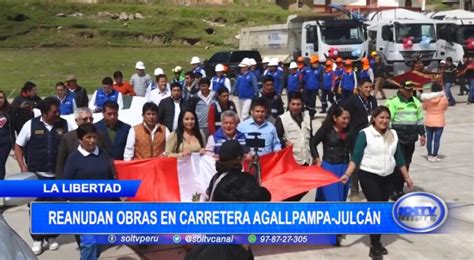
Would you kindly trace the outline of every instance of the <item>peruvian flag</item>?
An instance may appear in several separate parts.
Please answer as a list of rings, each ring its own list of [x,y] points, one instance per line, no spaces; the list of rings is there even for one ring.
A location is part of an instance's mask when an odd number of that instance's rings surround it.
[[[205,192],[212,177],[215,173],[215,158],[206,155],[193,154],[189,157],[179,160],[172,158],[160,158],[132,161],[116,161],[115,163],[118,179],[123,180],[142,180],[141,184],[135,197],[129,199],[133,201],[169,201],[173,202],[180,201],[184,202],[203,201],[206,196]],[[268,189],[272,196],[272,201],[280,201],[309,190],[337,182],[337,176],[317,166],[299,166],[294,160],[291,146],[281,151],[261,156],[262,185]]]

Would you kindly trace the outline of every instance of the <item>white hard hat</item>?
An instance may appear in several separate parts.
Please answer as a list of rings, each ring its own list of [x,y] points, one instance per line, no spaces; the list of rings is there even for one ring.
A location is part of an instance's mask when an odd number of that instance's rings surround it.
[[[277,58],[271,58],[269,63],[268,66],[278,66],[279,64],[279,59]]]
[[[137,69],[144,70],[145,68],[145,66],[143,62],[142,61],[138,61],[136,64],[135,68]]]
[[[172,72],[175,73],[181,72],[183,69],[181,66],[176,66],[173,70],[172,68]]]
[[[192,58],[190,64],[197,64],[201,63],[201,61],[199,57],[195,56],[193,57]]]
[[[221,72],[225,71],[225,69],[223,65],[221,64],[217,64],[215,67],[215,72]]]
[[[289,66],[289,69],[297,69],[298,67],[296,63],[297,62],[291,62]]]
[[[447,62],[445,60],[441,60],[440,62],[441,64],[445,64]]]
[[[270,58],[267,56],[263,58],[262,63],[269,63],[270,62]]]
[[[164,69],[158,68],[157,67],[154,71],[154,75],[156,76],[160,75],[164,75],[165,74],[163,70]]]
[[[241,67],[248,67],[250,66],[250,62],[249,58],[244,58],[240,63],[238,66]]]
[[[255,59],[253,58],[249,58],[250,64],[252,66],[257,65],[257,63]]]

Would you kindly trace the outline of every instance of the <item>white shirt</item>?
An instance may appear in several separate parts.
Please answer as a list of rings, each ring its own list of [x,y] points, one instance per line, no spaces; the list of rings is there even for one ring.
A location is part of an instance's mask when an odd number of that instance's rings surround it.
[[[156,88],[149,92],[149,96],[148,94],[146,97],[147,102],[151,102],[155,103],[158,107],[162,99],[164,99],[171,96],[171,91],[167,88],[164,89],[164,91],[162,91],[158,88]]]
[[[135,147],[135,132],[134,127],[131,127],[128,134],[127,139],[126,145],[124,151],[124,161],[128,161],[133,160]],[[146,124],[142,123],[146,129],[150,131],[150,136],[153,143],[154,137],[156,132],[160,126],[160,124],[156,124],[154,129],[150,130],[146,125]],[[165,126],[165,140],[167,140],[170,134],[170,131]]]
[[[91,154],[96,155],[94,156],[98,156],[99,154],[99,148],[96,146],[93,152],[89,152],[84,149],[83,149],[81,145],[78,146],[78,151],[85,157],[86,157]]]
[[[96,103],[96,101],[97,89],[93,94],[90,101],[89,102],[89,107],[93,112],[97,108]],[[119,92],[118,91],[117,103],[119,107],[119,110],[123,109],[123,97],[121,93]]]
[[[178,125],[178,121],[179,115],[181,111],[180,102],[182,100],[174,100],[174,114],[172,130],[174,131],[176,130]]]

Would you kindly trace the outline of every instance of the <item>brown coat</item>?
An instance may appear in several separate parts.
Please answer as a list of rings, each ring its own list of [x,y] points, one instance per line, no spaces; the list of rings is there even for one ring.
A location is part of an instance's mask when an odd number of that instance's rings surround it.
[[[160,156],[165,150],[166,140],[166,126],[162,125],[159,125],[157,131],[156,129],[155,135],[153,141],[152,140],[150,131],[142,124],[134,126],[135,134],[135,142],[134,159],[137,160],[142,159],[146,159]]]

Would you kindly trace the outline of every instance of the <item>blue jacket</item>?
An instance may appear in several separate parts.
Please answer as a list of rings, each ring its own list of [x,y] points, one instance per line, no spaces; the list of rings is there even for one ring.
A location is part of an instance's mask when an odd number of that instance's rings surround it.
[[[370,81],[370,76],[368,72],[368,70],[360,70],[358,74],[359,74],[358,76],[358,80],[369,79]]]
[[[74,113],[74,96],[69,93],[68,93],[62,102],[58,97],[58,99],[60,102],[60,114],[63,115],[68,115]]]
[[[123,156],[128,134],[130,127],[131,126],[119,120],[118,121],[115,127],[115,136],[114,140],[110,140],[110,136],[109,135],[108,130],[103,119],[98,122],[94,124],[101,136],[104,140],[105,150],[107,150],[112,158],[115,160],[123,160]]]
[[[268,76],[273,78],[274,82],[274,88],[276,93],[279,94],[280,94],[283,88],[284,77],[283,72],[282,70],[276,69],[275,71],[271,71],[267,70],[264,75],[264,76]]]
[[[334,71],[337,77],[336,82],[336,86],[340,86],[339,85],[341,81],[341,78],[344,71],[344,68],[342,67],[336,67],[336,69]]]
[[[330,71],[328,72],[324,72],[323,77],[323,84],[322,89],[327,90],[331,90],[331,89],[333,85],[333,80],[335,76],[335,72],[334,71]]]
[[[217,92],[221,87],[225,87],[225,82],[227,78],[226,76],[219,77],[215,76],[211,80],[213,88],[212,90],[217,93]]]
[[[304,88],[308,90],[319,90],[321,85],[323,70],[321,66],[315,69],[310,66],[308,66],[303,70],[303,74]]]
[[[215,154],[219,154],[220,149],[223,143],[229,140],[227,136],[224,133],[222,129],[223,128],[219,128],[214,134],[213,136],[215,144],[214,147],[214,152]],[[243,146],[241,147],[245,147],[246,143],[246,135],[236,130],[237,131],[235,136],[234,139],[235,140],[236,140]]]
[[[194,74],[198,72],[201,73],[202,77],[205,78],[206,78],[206,73],[204,69],[200,66],[197,67],[192,70],[192,71]]]
[[[101,88],[97,90],[95,106],[102,109],[104,105],[107,101],[112,101],[117,102],[118,96],[119,96],[119,92],[115,90],[108,94],[106,94],[102,88]]]
[[[238,76],[235,84],[234,95],[238,96],[241,99],[253,99],[257,92],[258,92],[258,88],[257,79],[254,72],[248,72],[244,74],[241,74]]]
[[[354,71],[349,72],[351,73],[344,72],[342,75],[341,84],[342,89],[344,90],[348,90],[352,91],[355,87]]]
[[[300,84],[299,77],[300,79],[300,74],[301,73],[297,72],[293,74],[290,73],[288,76],[287,81],[287,89],[289,93],[292,92],[297,92],[299,88]]]

